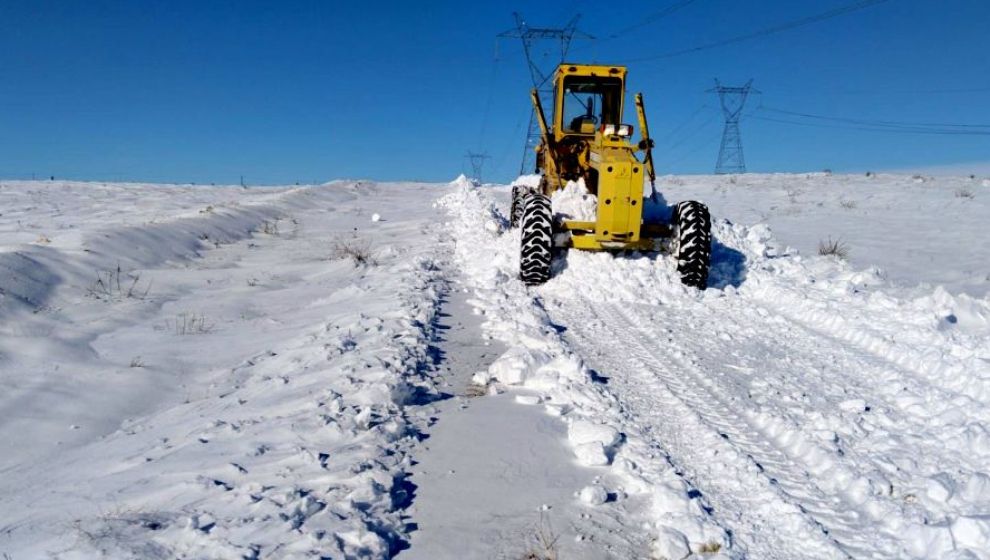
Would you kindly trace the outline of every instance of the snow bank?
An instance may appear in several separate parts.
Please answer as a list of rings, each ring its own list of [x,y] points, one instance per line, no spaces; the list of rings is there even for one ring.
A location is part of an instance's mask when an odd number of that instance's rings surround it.
[[[562,418],[569,426],[569,440],[574,448],[576,459],[587,466],[604,469],[608,476],[608,492],[614,493],[619,501],[643,499],[653,504],[643,521],[650,529],[659,550],[685,550],[685,542],[694,550],[715,542],[724,551],[731,550],[731,540],[723,528],[711,517],[698,493],[665,462],[656,458],[648,447],[641,444],[632,426],[623,424],[618,404],[604,385],[598,382],[579,357],[570,352],[537,297],[518,280],[518,230],[506,230],[507,220],[496,210],[492,200],[470,186],[454,184],[455,191],[437,202],[448,211],[456,258],[474,291],[472,302],[485,316],[484,331],[504,344],[510,349],[486,370],[475,375],[475,382],[485,385],[511,385],[539,391],[543,405],[548,413]],[[587,203],[576,184],[566,196]],[[599,490],[589,490],[583,500],[596,503]]]

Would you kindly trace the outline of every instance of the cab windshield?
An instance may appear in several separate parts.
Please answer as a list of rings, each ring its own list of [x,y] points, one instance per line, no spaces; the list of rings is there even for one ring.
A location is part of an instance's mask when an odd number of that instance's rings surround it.
[[[582,134],[593,134],[601,124],[619,124],[620,119],[619,110],[621,102],[621,78],[607,78],[574,76],[564,79],[563,113],[561,123],[564,132]]]

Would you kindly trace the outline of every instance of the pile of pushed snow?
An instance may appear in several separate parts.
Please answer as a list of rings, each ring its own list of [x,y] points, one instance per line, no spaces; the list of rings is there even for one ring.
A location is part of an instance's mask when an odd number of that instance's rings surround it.
[[[510,186],[521,186],[533,188],[539,187],[542,180],[542,176],[538,174],[531,174],[527,175],[522,175],[513,180]],[[455,180],[455,184],[457,184]]]
[[[471,303],[485,315],[485,334],[501,341],[509,349],[486,370],[475,375],[475,382],[495,388],[503,384],[535,390],[540,395],[531,402],[542,404],[548,414],[561,417],[568,425],[568,439],[580,464],[606,470],[598,486],[579,493],[579,498],[588,504],[603,504],[602,493],[611,496],[624,508],[627,500],[648,502],[646,523],[658,553],[685,555],[704,546],[718,545],[723,552],[731,550],[731,538],[712,516],[700,494],[664,460],[658,459],[632,426],[623,425],[620,406],[604,385],[596,382],[582,360],[568,349],[538,299],[518,280],[519,230],[506,230],[507,220],[495,209],[494,200],[468,185],[454,185],[455,191],[437,201],[448,212],[456,259],[473,289]],[[576,185],[568,196],[582,197]]]
[[[597,210],[597,197],[588,191],[583,178],[576,181],[569,181],[564,188],[553,192],[551,196],[552,208],[556,218],[579,221],[595,221]]]

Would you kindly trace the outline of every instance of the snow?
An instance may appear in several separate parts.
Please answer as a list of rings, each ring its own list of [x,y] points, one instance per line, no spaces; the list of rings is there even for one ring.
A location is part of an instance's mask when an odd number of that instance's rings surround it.
[[[961,235],[976,236],[989,213],[983,202],[957,201],[949,185],[919,193],[912,178],[878,177],[869,198],[855,198],[863,178],[820,176],[742,176],[732,192],[730,178],[664,178],[685,188],[661,188],[668,200],[695,197],[711,204],[716,220],[711,287],[703,293],[680,286],[671,259],[574,252],[555,262],[555,277],[544,286],[529,291],[514,281],[518,232],[493,233],[475,225],[478,219],[497,222],[504,214],[504,194],[462,188],[441,201],[452,215],[460,266],[474,282],[475,304],[483,307],[486,331],[510,349],[476,380],[539,392],[549,411],[570,424],[569,439],[578,462],[603,470],[602,480],[625,497],[599,507],[624,507],[624,516],[649,524],[654,554],[679,555],[704,549],[763,558],[807,558],[856,556],[932,558],[960,554],[986,558],[987,540],[962,541],[954,533],[974,534],[990,498],[981,489],[964,501],[953,490],[961,483],[979,487],[986,476],[987,399],[985,382],[990,376],[988,300],[961,293],[979,285],[964,267],[976,262],[956,249]],[[856,251],[884,266],[906,271],[900,278],[828,257],[804,256],[777,241],[767,224],[746,227],[727,222],[769,191],[788,197],[832,199],[837,205],[821,222],[812,217],[821,204],[791,204],[803,227],[769,212],[767,219],[780,222],[789,242],[822,238],[829,228],[862,229]],[[890,230],[908,232],[916,250],[946,250],[956,258],[951,267],[933,271],[923,260],[906,257],[904,250],[883,253]],[[961,218],[918,237],[916,207],[937,207],[934,202],[952,205]],[[872,197],[882,198],[885,230],[876,228]],[[947,286],[931,288],[906,280],[926,277]],[[861,216],[838,218],[848,207],[870,209]],[[804,189],[789,195],[784,188],[795,183]],[[841,207],[838,200],[865,201]],[[773,196],[763,203],[773,210]]]
[[[331,243],[367,220],[365,204],[398,210],[409,197],[429,198],[432,187],[396,184],[389,192],[368,184],[340,183],[321,187],[252,190],[61,183],[3,184],[4,208],[22,221],[18,228],[5,219],[2,286],[3,346],[0,438],[4,475],[0,490],[0,548],[15,558],[163,557],[390,557],[408,532],[400,514],[410,450],[424,425],[404,415],[406,406],[436,392],[427,375],[429,327],[439,305],[439,273],[431,248],[401,240],[429,223],[430,212],[402,209],[411,219],[385,236],[360,233],[376,242],[376,266],[334,258]],[[119,268],[139,280],[140,295],[126,295],[129,283],[93,291],[97,274]],[[52,242],[39,247],[21,228],[41,230]]]
[[[588,191],[583,178],[576,182],[568,181],[564,188],[553,192],[551,196],[552,206],[556,219],[564,219],[578,221],[594,221],[597,211],[597,197]]]
[[[592,506],[596,506],[604,504],[608,498],[608,494],[606,490],[603,486],[596,484],[584,487],[580,492],[579,496],[581,501],[586,504]]]
[[[981,299],[990,293],[990,244],[983,242],[987,217],[990,213],[990,192],[984,188],[990,181],[986,178],[876,174],[867,175],[809,174],[754,174],[719,176],[665,176],[658,178],[657,190],[670,202],[688,199],[701,200],[710,206],[713,216],[726,218],[741,224],[767,224],[781,242],[808,256],[816,255],[819,243],[830,237],[848,246],[850,265],[859,270],[875,269],[888,283],[908,287],[921,285],[919,293],[928,293],[939,284],[952,294],[964,293]]]
[[[508,227],[509,186],[475,185],[463,177],[447,185],[343,181],[299,188],[0,181],[0,470],[0,556],[20,558],[520,558],[549,543],[564,558],[990,558],[990,244],[981,242],[990,211],[986,179],[812,174],[662,177],[657,186],[665,200],[648,211],[663,216],[675,200],[698,199],[712,207],[715,240],[709,289],[702,291],[682,287],[671,259],[663,255],[569,252],[554,261],[554,278],[532,289],[517,280],[519,232]],[[581,219],[594,217],[595,200],[578,181],[552,197],[555,214]],[[848,245],[849,260],[817,255],[818,242],[830,236]],[[536,187],[540,178],[527,175],[516,183]]]

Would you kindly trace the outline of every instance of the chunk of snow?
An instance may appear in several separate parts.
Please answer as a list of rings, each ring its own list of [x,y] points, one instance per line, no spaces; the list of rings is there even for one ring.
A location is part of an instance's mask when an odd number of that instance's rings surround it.
[[[863,399],[850,399],[839,403],[839,407],[842,411],[853,413],[860,412],[864,412],[866,409],[866,401]]]
[[[943,503],[949,500],[955,492],[955,484],[951,477],[946,473],[939,473],[929,478],[925,487],[925,494],[929,499],[939,503]]]
[[[579,497],[582,502],[588,505],[595,506],[600,505],[606,502],[608,497],[608,494],[605,488],[600,485],[595,484],[584,487],[579,493]]]
[[[571,423],[568,430],[568,438],[571,443],[575,445],[580,445],[593,442],[599,442],[606,448],[611,448],[619,442],[620,436],[619,431],[609,425],[597,424],[583,420],[578,420]]]
[[[574,446],[575,455],[579,463],[588,466],[607,466],[610,461],[601,442],[596,441]]]
[[[979,515],[975,516],[963,516],[955,520],[952,525],[952,533],[953,537],[958,544],[966,547],[970,547],[974,550],[979,551],[979,550],[986,551],[985,546],[990,540],[990,515]]]
[[[374,213],[371,217],[372,222],[378,222],[382,219],[381,218],[380,214],[376,213]]]
[[[684,534],[672,528],[666,527],[660,527],[659,532],[652,544],[652,554],[654,558],[674,560],[682,560],[691,555],[691,550],[687,539]]]
[[[597,197],[589,192],[583,178],[576,181],[569,181],[564,188],[554,191],[551,196],[551,202],[554,214],[560,218],[581,221],[595,221],[597,212]]]

